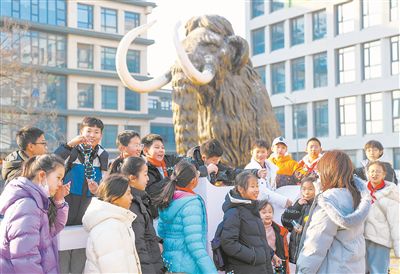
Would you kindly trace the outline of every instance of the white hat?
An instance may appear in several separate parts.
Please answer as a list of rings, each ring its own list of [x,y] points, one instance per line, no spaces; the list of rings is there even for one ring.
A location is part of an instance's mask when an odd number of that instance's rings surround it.
[[[275,138],[272,143],[272,146],[274,146],[278,144],[279,143],[281,143],[285,145],[286,146],[288,146],[286,140],[283,136],[278,136],[280,137]]]

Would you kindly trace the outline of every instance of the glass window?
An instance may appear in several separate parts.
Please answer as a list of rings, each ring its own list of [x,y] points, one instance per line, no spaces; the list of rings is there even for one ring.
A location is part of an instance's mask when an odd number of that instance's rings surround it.
[[[108,109],[117,110],[118,108],[118,87],[116,86],[110,86],[102,85],[102,109]]]
[[[400,170],[400,148],[393,148],[393,166],[394,170]],[[398,179],[398,176],[397,177]]]
[[[393,116],[393,131],[396,132],[400,132],[400,90],[394,90],[392,94],[392,102]]]
[[[279,23],[278,23],[271,25],[271,51],[273,51],[279,49],[284,48],[284,24],[285,23],[281,22]]]
[[[355,50],[354,46],[350,46],[352,47],[343,48],[338,50],[337,53],[338,74],[338,78],[337,80],[339,84],[344,83],[353,82],[355,79]]]
[[[171,111],[172,109],[172,102],[171,98],[165,97],[160,97],[159,103],[160,101],[160,106],[161,110],[167,111]]]
[[[327,137],[329,134],[329,130],[328,111],[328,100],[323,101],[315,102],[314,103],[314,135],[317,137]]]
[[[339,98],[339,123],[340,121],[339,134],[340,136],[355,135],[356,135],[357,131],[356,114],[356,96],[351,96],[353,97],[349,97]]]
[[[89,5],[86,5],[78,3],[78,19],[77,24],[78,28],[93,29],[93,6]]]
[[[140,51],[136,50],[128,50],[127,57],[127,64],[129,72],[134,73],[140,73]]]
[[[78,43],[77,45],[78,55],[78,68],[93,69],[93,45],[83,44]]]
[[[364,57],[363,61],[364,69],[364,78],[365,80],[375,78],[377,78],[381,76],[381,54],[380,41],[376,41],[372,42],[363,44],[363,49]]]
[[[101,60],[101,66],[102,70],[111,70],[115,71],[116,69],[115,64],[116,48],[102,47],[101,52],[102,59]]]
[[[399,9],[398,0],[390,0],[390,21],[393,21],[398,20]]]
[[[129,12],[125,11],[125,33],[126,33],[131,30],[139,26],[140,24],[140,14],[135,12]]]
[[[90,84],[78,83],[78,94],[77,98],[78,102],[78,107],[81,108],[93,108],[94,106],[94,84]]]
[[[293,139],[302,138],[307,138],[307,103],[303,103],[305,104],[299,104],[293,105]]]
[[[280,9],[283,9],[284,7],[285,0],[271,0],[270,7],[270,12],[272,12],[276,11]]]
[[[151,124],[150,127],[150,132],[161,135],[163,139],[165,148],[166,150],[174,152],[176,151],[175,137],[174,133],[174,129],[173,125],[165,124]]]
[[[273,64],[271,66],[271,72],[272,90],[272,94],[284,93],[285,91],[285,64],[286,63],[282,62],[281,63]]]
[[[281,107],[273,107],[273,111],[278,122],[280,127],[281,135],[284,136],[285,136],[285,115],[284,110],[285,112],[284,106],[279,106]]]
[[[140,111],[140,94],[136,92],[132,91],[127,88],[125,88],[125,110],[129,110]]]
[[[317,40],[320,39],[325,38],[327,33],[326,26],[327,25],[326,20],[326,11],[324,10],[319,10],[321,11],[314,12],[312,16],[313,20],[313,40]]]
[[[317,54],[313,55],[313,76],[314,88],[323,87],[327,86],[327,52]]]
[[[337,34],[341,34],[350,32],[354,31],[354,5],[353,1],[351,1],[336,6],[336,32]]]
[[[118,32],[117,23],[117,10],[104,8],[101,8],[101,27],[102,31],[112,33],[116,33]]]
[[[362,2],[361,0],[362,6],[362,16],[363,14],[362,22],[363,28],[366,28],[371,26],[378,25],[382,23],[382,1],[370,0],[363,0]]]
[[[373,94],[368,94],[364,96],[365,107],[364,111],[365,125],[365,133],[367,134],[380,133],[383,131],[383,118],[382,111],[383,113],[382,104],[382,93],[375,93]]]
[[[253,18],[264,14],[264,0],[251,0],[251,18]]]
[[[400,54],[399,40],[400,36],[396,36],[391,38],[391,73],[392,75],[399,74],[400,68],[399,56]]]
[[[265,86],[266,84],[266,66],[258,66],[260,67],[256,67],[255,69],[258,74],[261,78],[262,81]]]
[[[252,33],[252,45],[253,45],[252,49],[253,55],[255,55],[260,54],[265,52],[265,33],[264,28],[259,28],[261,29],[252,30],[251,35]]]
[[[65,0],[2,0],[0,5],[0,16],[10,16],[19,19],[53,25],[66,26],[66,13]]]
[[[291,69],[292,91],[303,90],[304,90],[305,86],[305,61],[304,57],[300,57],[302,58],[298,58],[291,61]]]
[[[148,109],[156,109],[160,108],[159,105],[160,105],[159,100],[160,99],[149,96],[148,99]]]
[[[103,147],[107,149],[114,148],[116,148],[115,140],[116,140],[118,132],[118,125],[104,125],[102,140],[101,142]]]
[[[295,45],[304,43],[304,18],[302,15],[301,17],[295,18],[290,20],[291,26],[291,45],[293,46]]]

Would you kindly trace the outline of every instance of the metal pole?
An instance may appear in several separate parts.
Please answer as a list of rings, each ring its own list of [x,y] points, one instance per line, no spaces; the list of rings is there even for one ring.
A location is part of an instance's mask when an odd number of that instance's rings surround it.
[[[284,98],[288,100],[291,103],[293,112],[294,114],[293,116],[295,125],[295,129],[296,145],[296,160],[299,161],[299,149],[298,126],[298,115],[296,109],[297,109],[296,104],[296,102],[291,99],[287,96],[284,96]]]

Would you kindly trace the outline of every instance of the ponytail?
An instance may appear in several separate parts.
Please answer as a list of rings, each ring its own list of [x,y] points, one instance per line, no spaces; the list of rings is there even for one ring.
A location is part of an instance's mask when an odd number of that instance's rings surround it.
[[[110,175],[113,174],[118,173],[120,172],[121,164],[122,164],[124,159],[122,157],[118,157],[118,158],[114,160],[110,167]]]

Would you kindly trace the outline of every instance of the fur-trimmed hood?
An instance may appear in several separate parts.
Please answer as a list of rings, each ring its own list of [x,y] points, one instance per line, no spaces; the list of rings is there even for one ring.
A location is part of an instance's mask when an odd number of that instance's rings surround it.
[[[371,204],[371,197],[364,183],[358,178],[354,177],[355,184],[357,188],[361,194],[361,200],[359,205],[354,210],[353,204],[353,200],[351,194],[347,189],[343,188],[338,188],[330,189],[324,192],[318,196],[318,203],[322,209],[324,209],[331,220],[340,227],[344,229],[348,229],[355,226],[359,225],[364,222],[368,214]]]

